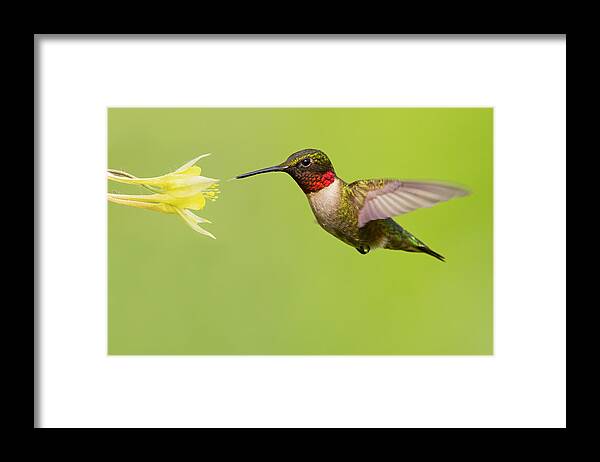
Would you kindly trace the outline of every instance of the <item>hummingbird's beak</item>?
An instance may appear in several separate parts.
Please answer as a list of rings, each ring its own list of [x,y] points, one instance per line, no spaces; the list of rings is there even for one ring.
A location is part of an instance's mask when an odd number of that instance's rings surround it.
[[[271,172],[280,172],[284,171],[289,167],[285,165],[277,165],[275,166],[274,166],[257,170],[242,174],[239,175],[234,178],[239,179],[240,179],[248,177],[259,174]]]

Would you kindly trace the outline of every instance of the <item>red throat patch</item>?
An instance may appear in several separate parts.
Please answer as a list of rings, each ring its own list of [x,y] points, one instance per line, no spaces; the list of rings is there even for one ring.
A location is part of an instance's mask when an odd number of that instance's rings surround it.
[[[309,182],[306,189],[310,192],[316,192],[332,184],[335,180],[335,175],[332,171],[328,171],[319,177],[316,177]]]

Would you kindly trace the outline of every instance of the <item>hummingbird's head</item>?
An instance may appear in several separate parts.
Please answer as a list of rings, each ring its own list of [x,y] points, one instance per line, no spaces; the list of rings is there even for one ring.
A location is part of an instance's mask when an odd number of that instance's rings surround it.
[[[263,173],[279,171],[288,173],[297,183],[306,194],[318,191],[328,186],[336,180],[335,172],[331,162],[324,152],[316,149],[306,149],[294,153],[288,157],[285,161],[278,165],[250,172],[237,176],[238,179]]]

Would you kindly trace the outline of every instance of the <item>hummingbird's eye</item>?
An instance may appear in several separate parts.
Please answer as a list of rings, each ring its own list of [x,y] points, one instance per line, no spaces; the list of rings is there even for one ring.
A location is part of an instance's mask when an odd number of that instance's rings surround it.
[[[311,164],[311,160],[310,158],[306,158],[301,161],[301,164],[306,167],[310,165]]]

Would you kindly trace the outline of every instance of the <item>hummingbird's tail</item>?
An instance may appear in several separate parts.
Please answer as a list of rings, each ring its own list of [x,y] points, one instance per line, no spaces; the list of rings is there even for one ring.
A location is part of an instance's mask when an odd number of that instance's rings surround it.
[[[445,261],[445,257],[426,246],[422,247],[419,247],[419,250],[422,252],[432,256],[443,262]]]
[[[382,226],[385,226],[386,232],[386,243],[383,248],[394,250],[401,250],[409,252],[416,252],[428,254],[443,262],[445,261],[445,257],[429,248],[428,246],[402,227],[392,219],[387,219]]]

